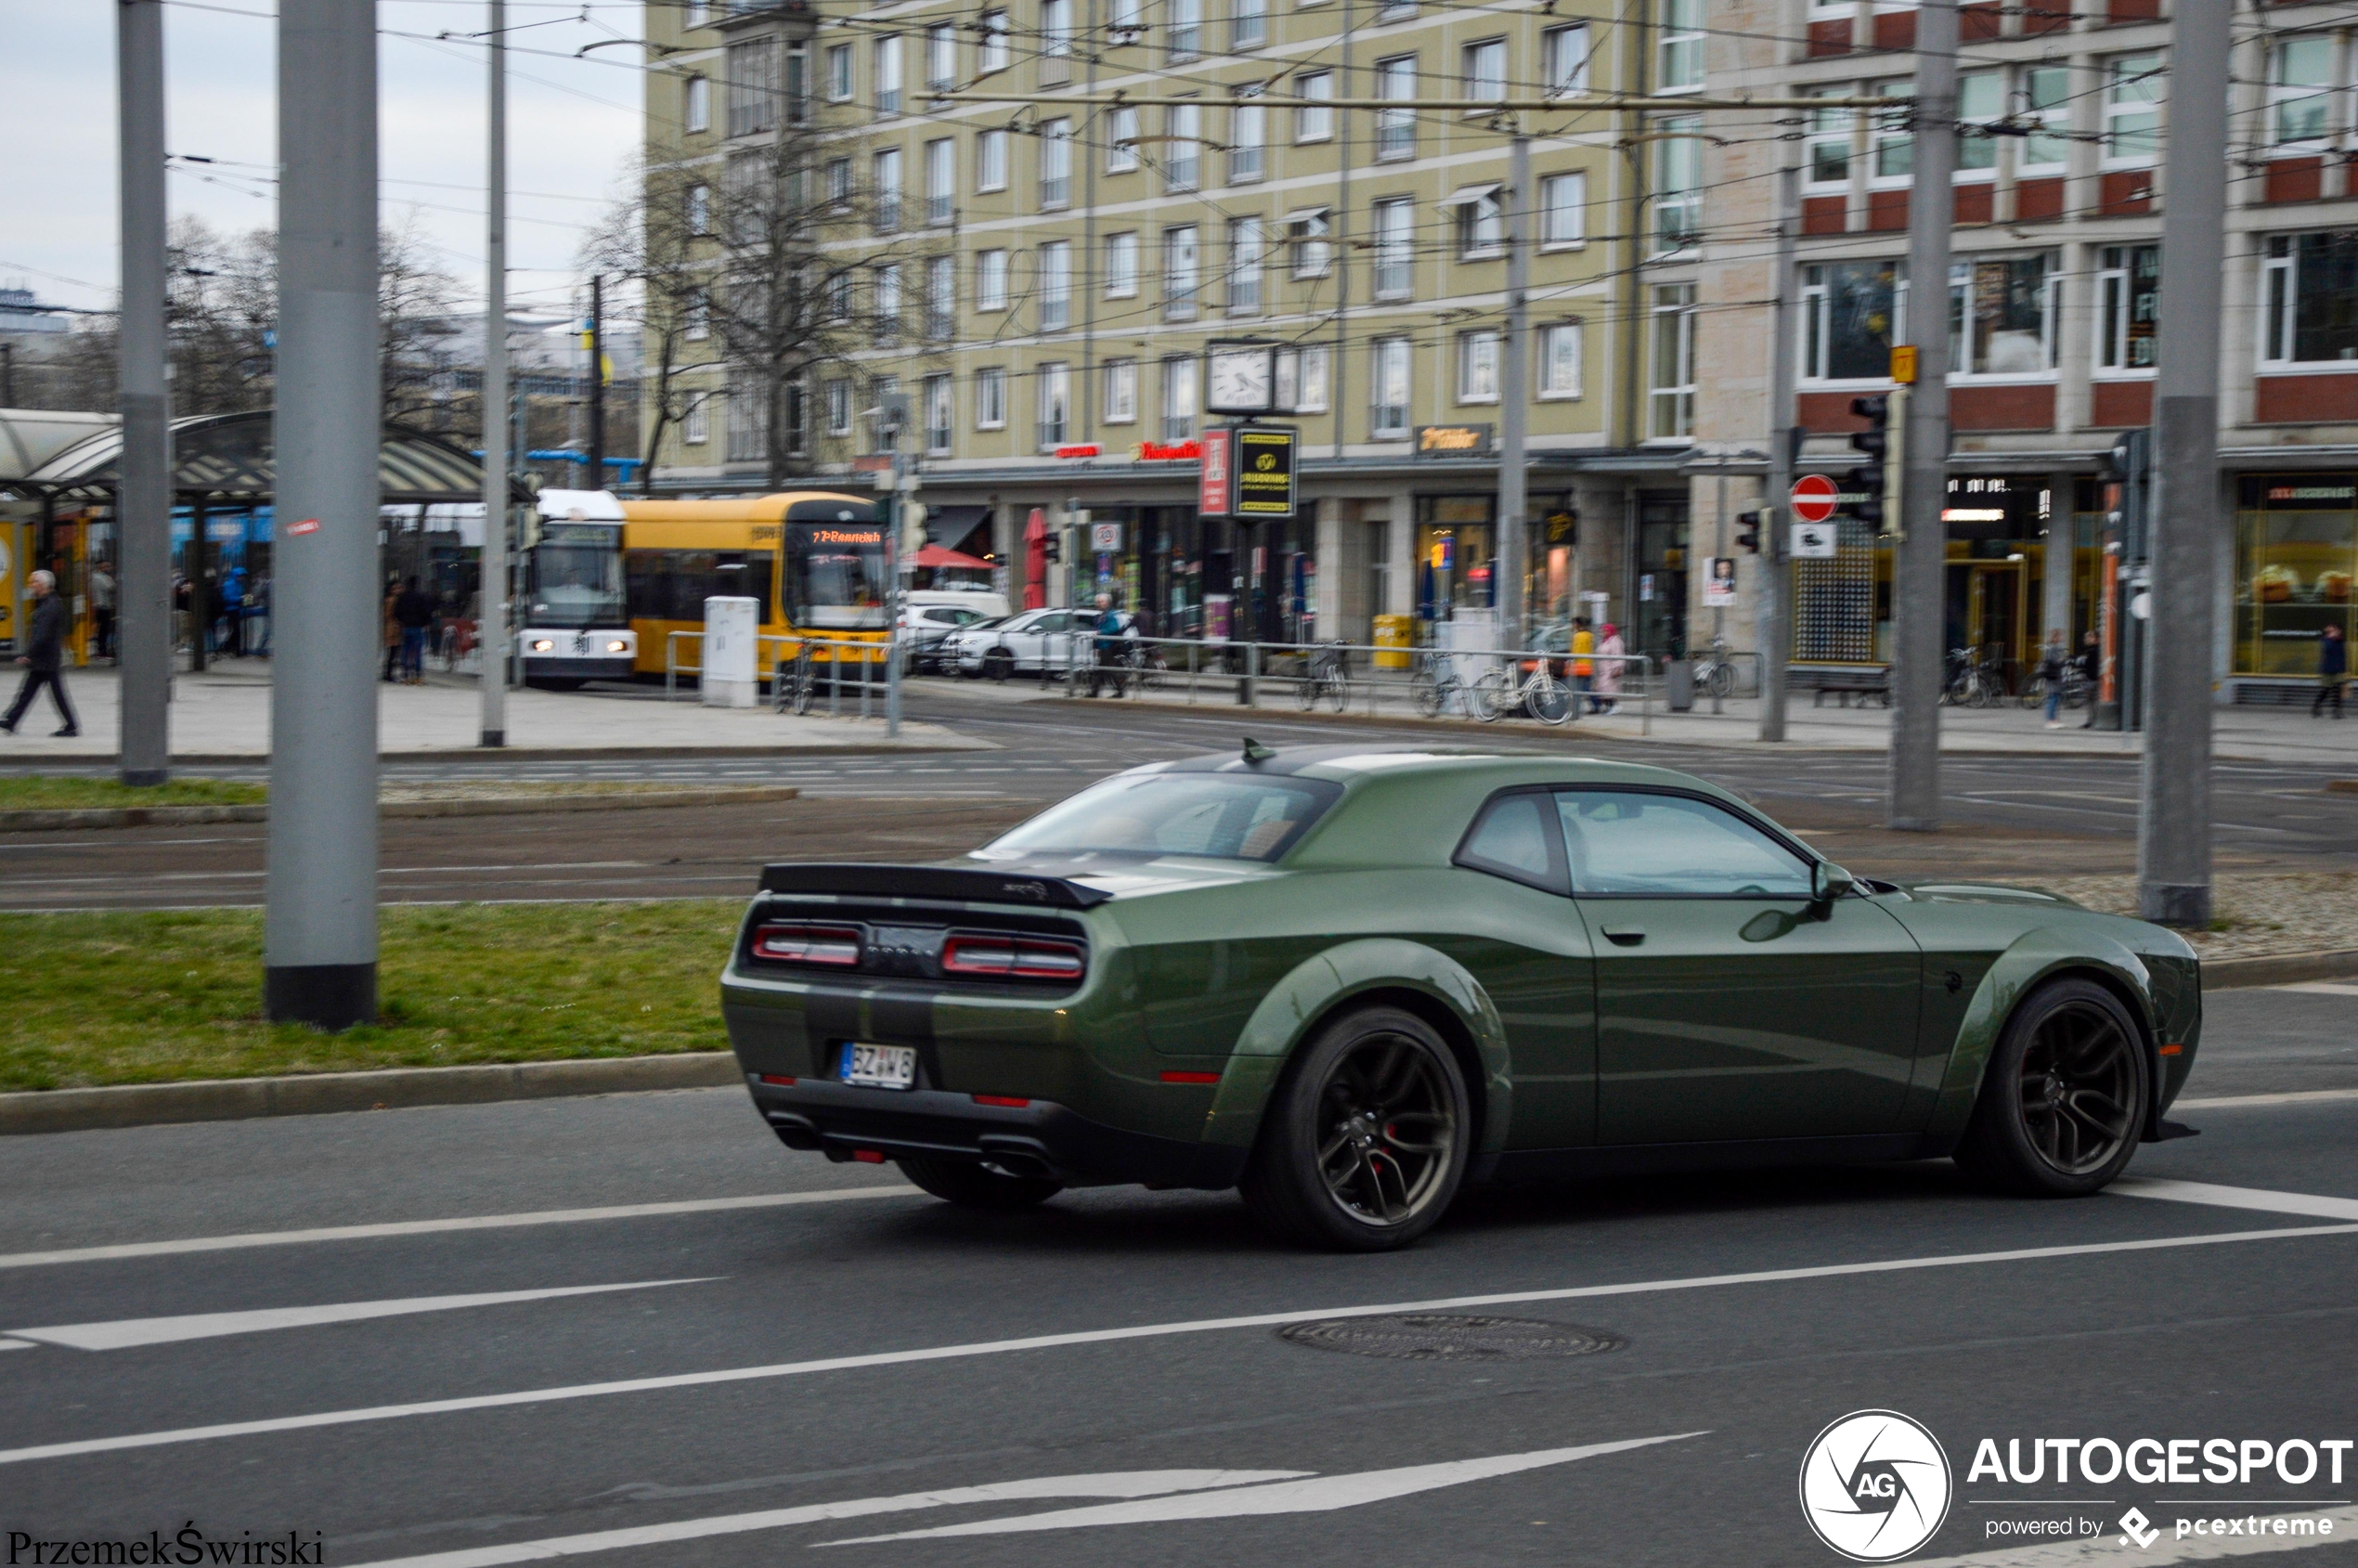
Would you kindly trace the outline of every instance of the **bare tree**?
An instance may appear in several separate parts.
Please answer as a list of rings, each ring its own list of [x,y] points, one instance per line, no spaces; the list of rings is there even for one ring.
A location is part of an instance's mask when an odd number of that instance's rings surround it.
[[[647,171],[634,161],[624,175],[626,193],[585,240],[581,256],[583,269],[616,279],[624,287],[609,305],[619,318],[634,318],[641,329],[643,397],[648,412],[640,477],[641,491],[652,495],[655,460],[666,434],[698,408],[725,395],[725,390],[684,382],[683,373],[701,367],[686,361],[687,335],[703,325],[698,303],[708,278],[695,253],[696,227],[689,205],[695,178],[679,170]]]

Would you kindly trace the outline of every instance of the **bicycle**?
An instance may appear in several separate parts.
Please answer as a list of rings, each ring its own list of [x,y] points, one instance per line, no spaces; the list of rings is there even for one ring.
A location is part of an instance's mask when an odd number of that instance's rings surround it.
[[[1942,705],[1985,708],[2002,705],[2004,694],[1995,664],[1977,650],[1958,648],[1949,650],[1947,676],[1941,698]]]
[[[1472,700],[1472,689],[1455,672],[1454,660],[1421,650],[1417,654],[1418,663],[1409,681],[1411,697],[1419,715],[1428,719],[1437,718],[1454,703],[1462,711],[1480,714]]]
[[[1549,727],[1561,725],[1570,719],[1576,695],[1550,672],[1547,657],[1530,661],[1528,675],[1519,675],[1512,666],[1495,665],[1476,681],[1477,718],[1491,722],[1519,707]]]
[[[1692,678],[1695,690],[1703,695],[1722,699],[1733,696],[1735,682],[1734,667],[1731,661],[1725,658],[1707,656],[1695,664]]]
[[[1297,696],[1302,712],[1313,711],[1323,696],[1336,714],[1347,712],[1349,698],[1347,657],[1344,644],[1338,641],[1315,647],[1309,654],[1308,675],[1297,681]]]
[[[808,715],[813,704],[815,682],[813,649],[809,642],[798,644],[797,653],[790,657],[778,661],[774,670],[772,683],[772,709],[783,714],[790,709],[795,715]]]

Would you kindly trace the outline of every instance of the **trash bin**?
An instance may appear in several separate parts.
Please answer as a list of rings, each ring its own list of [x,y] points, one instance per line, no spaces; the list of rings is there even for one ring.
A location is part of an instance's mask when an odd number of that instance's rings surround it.
[[[1414,617],[1406,615],[1378,615],[1373,617],[1373,642],[1378,651],[1372,660],[1374,667],[1380,669],[1407,669],[1411,663],[1411,651],[1414,645]]]
[[[1691,712],[1694,701],[1693,664],[1691,659],[1672,659],[1665,665],[1666,706],[1670,712]]]

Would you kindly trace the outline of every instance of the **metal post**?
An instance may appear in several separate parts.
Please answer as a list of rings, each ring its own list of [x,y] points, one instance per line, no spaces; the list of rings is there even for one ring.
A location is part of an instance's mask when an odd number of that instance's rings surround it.
[[[589,383],[587,391],[587,423],[588,488],[594,490],[605,488],[605,422],[602,325],[602,276],[594,273],[590,279],[590,305],[589,331]]]
[[[2217,434],[2225,201],[2231,0],[2180,0],[2173,27],[2171,102],[2164,171],[2162,331],[2155,396],[2156,492],[2149,533],[2152,582],[2144,652],[2145,696],[2138,863],[2140,913],[2145,919],[2199,928],[2211,914],[2210,788],[2215,538],[2223,522],[2218,506]]]
[[[1787,668],[1791,652],[1791,569],[1789,564],[1790,498],[1800,444],[1794,434],[1797,330],[1793,301],[1800,170],[1790,155],[1779,175],[1769,376],[1769,481],[1760,510],[1762,586],[1756,611],[1756,642],[1760,650],[1760,696],[1757,740],[1781,743],[1786,739],[1788,679]]]
[[[1894,655],[1887,826],[1901,831],[1937,831],[1940,816],[1938,706],[1944,673],[1946,527],[1943,517],[1950,435],[1948,299],[1956,142],[1958,0],[1924,0],[1917,13],[1914,169],[1910,214],[1908,341],[1916,346],[1918,372],[1908,405],[1903,493],[1899,501],[1904,536],[1894,546]]]
[[[162,784],[169,777],[169,692],[173,663],[171,627],[171,459],[165,338],[166,221],[162,10],[162,0],[125,0],[117,6],[120,134],[121,300],[119,398],[123,437],[116,499],[120,780],[128,786]],[[13,386],[0,390],[0,400],[13,406]]]
[[[345,0],[281,0],[279,9],[279,134],[281,155],[278,394],[274,430],[277,473],[273,613],[277,619],[266,888],[266,1010],[271,1018],[337,1030],[374,1019],[376,1004],[378,814],[377,723],[379,447],[376,6]]]
[[[509,385],[505,314],[506,99],[504,60],[504,0],[489,0],[488,41],[488,141],[486,162],[487,209],[484,373],[482,385],[484,540],[479,565],[478,621],[480,746],[504,747],[507,665],[508,521],[510,509]]]
[[[887,739],[897,739],[901,730],[901,695],[899,632],[902,602],[899,564],[900,539],[905,506],[900,486],[904,461],[899,445],[899,431],[895,429],[892,454],[894,487],[887,508],[886,548],[885,556],[887,571],[886,657],[887,681],[885,717]],[[865,713],[863,680],[863,718]]]
[[[1529,645],[1526,589],[1528,562],[1526,442],[1528,406],[1528,294],[1529,281],[1530,142],[1519,121],[1510,141],[1505,218],[1507,248],[1507,319],[1500,369],[1500,451],[1498,479],[1497,563],[1493,576],[1500,640],[1509,649],[1521,650]]]

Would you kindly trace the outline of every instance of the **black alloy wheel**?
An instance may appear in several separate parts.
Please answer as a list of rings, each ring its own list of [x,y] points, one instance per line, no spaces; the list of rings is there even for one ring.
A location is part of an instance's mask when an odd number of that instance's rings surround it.
[[[1971,1173],[2002,1189],[2034,1195],[2078,1196],[2100,1190],[2118,1175],[2135,1153],[2149,1100],[2147,1052],[2141,1032],[2117,995],[2089,979],[2064,979],[2041,987],[2018,1005],[1985,1070],[1981,1092],[1955,1159]]]

